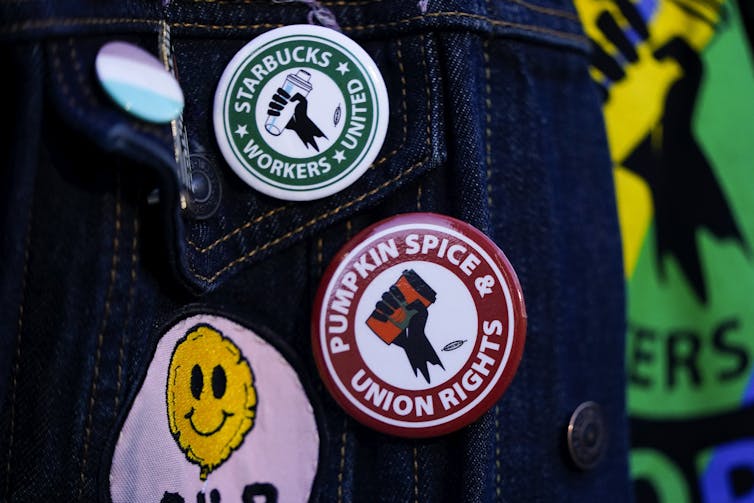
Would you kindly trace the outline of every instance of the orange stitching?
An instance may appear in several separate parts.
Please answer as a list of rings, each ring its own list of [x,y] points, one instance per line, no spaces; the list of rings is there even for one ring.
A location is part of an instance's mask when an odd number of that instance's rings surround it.
[[[487,167],[486,172],[487,182],[486,186],[487,192],[487,199],[488,207],[492,207],[493,203],[492,198],[491,175],[492,175],[492,157],[491,140],[492,136],[491,125],[491,84],[491,73],[489,51],[489,44],[486,40],[484,44],[485,84],[485,135],[486,143],[485,147],[486,153],[485,159]]]
[[[383,189],[396,182],[413,171],[429,159],[429,154],[425,158],[412,165],[408,169],[373,189],[338,207],[322,214],[297,227],[293,230],[275,239],[253,249],[246,254],[235,259],[211,276],[204,276],[195,271],[191,265],[189,268],[196,277],[209,283],[212,283],[222,274],[257,254],[270,248],[303,231],[321,221],[335,215],[348,208],[360,202]]]
[[[53,67],[56,79],[60,85],[63,94],[71,108],[78,108],[78,103],[66,81],[63,76],[61,64],[61,59],[58,52],[58,45],[51,42],[50,46],[53,57]],[[91,89],[88,85],[81,66],[78,60],[73,38],[69,38],[68,43],[73,66],[76,76],[77,83],[82,87],[90,105],[96,109],[99,105]],[[133,122],[130,126],[134,128],[153,135],[160,140],[161,132],[157,126],[151,129],[146,126],[142,126]]]
[[[431,120],[431,94],[430,83],[426,63],[425,39],[424,35],[420,35],[420,48],[425,71],[424,70],[425,90],[427,98],[426,124],[425,129],[426,134],[425,143],[429,149],[431,146],[431,126],[430,128]]]
[[[317,249],[316,256],[318,267],[318,271],[321,275],[322,271],[323,259],[323,237],[320,236],[317,240],[317,244],[316,245]]]
[[[319,3],[328,6],[363,6],[378,3],[382,3],[384,0],[370,0],[354,1],[334,0],[329,1],[323,1]]]
[[[418,451],[416,445],[413,448],[413,471],[414,493],[414,499],[415,503],[419,503],[419,489],[418,466]]]
[[[402,126],[403,137],[400,146],[388,155],[390,157],[405,145],[408,135],[408,122],[407,99],[407,83],[405,75],[405,68],[403,64],[402,44],[400,38],[396,38],[396,54],[398,61],[399,72],[400,76],[401,88]]]
[[[496,495],[500,500],[501,494],[501,474],[500,451],[501,453],[500,444],[500,433],[499,429],[500,425],[499,420],[499,404],[496,404],[494,408],[495,436],[495,489]]]
[[[204,247],[200,247],[190,239],[187,239],[187,243],[193,247],[197,251],[201,253],[205,253],[220,244],[226,241],[235,235],[252,226],[284,210],[289,208],[289,205],[284,205],[269,211],[264,214],[259,216],[252,220],[247,222],[210,244]]]
[[[242,24],[240,25],[231,24],[219,25],[204,24],[202,23],[176,22],[170,24],[171,27],[192,28],[198,28],[214,30],[247,29],[270,28],[277,28],[285,25],[281,23]]]
[[[561,17],[570,20],[579,22],[578,16],[571,12],[542,6],[535,4],[530,3],[524,0],[509,0],[531,10],[557,17]]]
[[[572,20],[578,20],[577,16],[570,12],[563,10],[550,8],[527,2],[523,0],[511,0],[511,1],[531,10],[554,16],[561,17]],[[344,6],[351,7],[371,5],[383,2],[385,0],[364,0],[358,1],[336,0],[330,1],[322,1],[321,4],[327,6]],[[258,4],[258,0],[190,0],[194,3],[227,4]]]
[[[91,437],[93,418],[93,411],[96,399],[97,385],[100,370],[102,347],[104,342],[105,334],[111,312],[111,307],[112,295],[114,288],[118,263],[119,241],[119,237],[121,229],[121,212],[120,189],[119,179],[116,179],[116,193],[115,216],[116,220],[112,245],[113,247],[113,253],[109,278],[109,283],[105,303],[105,310],[100,327],[95,358],[95,364],[89,398],[87,419],[85,427],[86,433],[84,443],[80,476],[79,499],[83,494],[85,483],[85,475],[88,459],[89,444]]]
[[[425,92],[428,98],[426,116],[426,136],[425,141],[428,148],[431,148],[431,126],[430,128],[431,120],[431,105],[430,98],[431,94],[429,77],[426,68],[426,55],[425,46],[426,44],[424,35],[420,35],[420,45],[422,60],[425,66],[424,78],[425,82]],[[420,183],[417,190],[417,196],[416,203],[417,211],[421,211],[422,184]]]
[[[123,18],[51,18],[42,20],[31,20],[9,25],[2,33],[15,33],[20,31],[53,27],[80,25],[91,26],[119,24],[137,24],[156,25],[159,21],[148,19]]]
[[[536,33],[542,33],[581,43],[586,43],[588,39],[584,36],[538,26],[493,19],[486,16],[456,11],[436,12],[391,22],[341,27],[345,31],[360,31],[378,28],[385,28],[398,26],[426,18],[445,17],[454,16],[474,19],[486,22],[494,26],[500,26],[516,28]],[[110,19],[77,18],[61,19],[53,18],[40,21],[26,21],[22,23],[9,25],[2,33],[10,34],[29,29],[36,29],[54,26],[56,27],[77,25],[87,25],[92,26],[130,23],[135,24],[144,24],[150,26],[157,26],[160,21],[151,19],[116,18]],[[241,25],[217,25],[181,22],[183,23],[172,23],[170,27],[197,28],[216,30],[274,28],[283,26],[283,24],[268,23]]]
[[[373,163],[369,169],[373,169],[382,164],[399,152],[404,146],[408,137],[407,87],[405,76],[405,69],[403,65],[403,58],[400,39],[396,39],[396,53],[397,57],[401,83],[401,93],[402,99],[401,103],[403,124],[402,125],[403,136],[400,144],[390,152]],[[250,221],[243,224],[227,234],[208,245],[204,247],[200,247],[196,244],[191,239],[187,239],[187,243],[200,253],[205,253],[235,235],[252,226],[281,211],[288,209],[290,205],[285,205],[274,209]]]
[[[68,85],[63,77],[60,58],[59,56],[57,44],[53,43],[50,46],[53,57],[53,70],[61,89],[71,108],[76,108],[76,101],[71,93]]]
[[[362,25],[346,26],[342,27],[343,31],[362,31],[377,28],[386,28],[398,26],[427,18],[458,16],[456,17],[469,18],[483,21],[495,26],[502,26],[518,28],[528,31],[548,34],[563,37],[561,38],[579,41],[585,44],[587,40],[584,36],[547,28],[544,28],[534,25],[523,24],[493,19],[486,16],[458,11],[450,11],[446,12],[438,12],[407,18],[401,20],[384,23],[378,23]],[[283,24],[252,25],[213,25],[198,23],[173,23],[172,26],[177,26],[187,28],[200,28],[212,30],[241,29],[247,29],[263,27],[275,28]]]
[[[217,4],[238,5],[243,5],[257,4],[261,3],[257,0],[183,0],[193,3]]]
[[[333,216],[367,198],[410,174],[420,166],[431,158],[431,137],[428,136],[427,143],[429,150],[425,158],[415,163],[402,172],[371,190],[358,196],[350,201],[320,215],[299,226],[291,231],[275,239],[253,249],[246,254],[235,259],[209,277],[200,274],[189,264],[189,268],[196,277],[209,283],[213,283],[220,275],[257,254],[301,232],[322,220]],[[425,76],[425,83],[428,83],[427,72],[426,53],[422,50],[422,60]],[[429,87],[425,87],[426,95],[426,104],[428,111],[431,107],[431,93]]]
[[[330,6],[359,6],[368,5],[374,3],[379,3],[384,0],[375,0],[347,1],[339,0],[337,1],[327,1],[319,2],[323,5]],[[198,3],[235,5],[237,4],[244,5],[259,4],[259,0],[188,0],[193,3]]]
[[[135,210],[133,221],[133,235],[130,261],[131,259],[130,287],[129,285],[126,319],[122,331],[119,347],[117,369],[117,377],[115,397],[113,412],[113,420],[117,415],[120,401],[119,396],[122,385],[122,371],[125,348],[125,338],[134,302],[134,296],[136,287],[137,273],[136,266],[138,259],[137,250],[139,241],[138,237],[139,227],[138,214]]]
[[[23,329],[24,309],[26,298],[26,285],[28,270],[28,261],[30,249],[32,221],[32,200],[29,207],[29,213],[27,217],[27,222],[26,235],[24,241],[24,254],[21,285],[21,300],[19,306],[17,322],[16,349],[14,357],[14,364],[11,382],[10,407],[9,440],[6,463],[6,500],[10,502],[10,484],[11,464],[14,441],[16,398],[16,394],[18,382],[18,375],[20,371],[22,333]]]
[[[330,6],[362,6],[374,3],[380,3],[384,0],[373,0],[347,1],[339,0],[337,1],[327,1],[319,2],[323,5]],[[191,2],[196,3],[225,4],[244,4],[248,5],[253,4],[259,4],[259,0],[190,0]]]
[[[89,101],[90,105],[96,108],[97,103],[93,94],[84,77],[74,44],[74,39],[69,37],[68,42],[72,62],[77,81],[80,87],[84,90],[84,94]]]
[[[485,122],[486,154],[485,159],[487,166],[486,174],[487,178],[487,198],[488,206],[492,208],[492,190],[490,181],[492,168],[491,139],[492,135],[491,126],[491,74],[489,50],[489,41],[485,40],[483,47],[483,51],[485,70]],[[494,408],[495,438],[495,492],[498,500],[501,496],[501,475],[500,452],[499,411],[499,406],[497,403]]]
[[[343,499],[343,490],[342,485],[344,472],[345,462],[345,457],[347,442],[347,430],[348,422],[347,417],[344,417],[343,428],[343,432],[341,436],[340,460],[338,477],[337,478],[338,482],[337,495],[337,502],[342,503]]]
[[[416,16],[393,22],[341,27],[345,31],[364,30],[376,28],[391,27],[412,22],[426,18],[443,17],[452,16],[465,17],[482,21],[487,22],[494,26],[502,26],[518,28],[528,31],[550,34],[564,38],[579,41],[583,43],[587,43],[587,38],[584,36],[547,28],[544,28],[534,25],[523,24],[493,19],[486,16],[456,11],[451,11],[447,12],[438,12],[426,14],[422,16]]]

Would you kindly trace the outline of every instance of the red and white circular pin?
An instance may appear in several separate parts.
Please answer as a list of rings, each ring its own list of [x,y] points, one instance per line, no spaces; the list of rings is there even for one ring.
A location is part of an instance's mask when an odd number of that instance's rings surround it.
[[[325,273],[315,299],[312,320],[312,341],[316,363],[323,380],[333,397],[349,414],[362,423],[379,431],[405,437],[428,437],[446,434],[470,424],[493,406],[511,382],[522,356],[526,330],[526,316],[523,295],[513,268],[501,250],[484,234],[470,225],[450,217],[431,213],[410,213],[389,218],[362,231],[339,251]]]

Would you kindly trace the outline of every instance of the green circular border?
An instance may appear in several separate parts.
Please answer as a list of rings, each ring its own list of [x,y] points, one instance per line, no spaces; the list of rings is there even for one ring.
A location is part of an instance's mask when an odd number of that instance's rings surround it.
[[[223,106],[222,111],[223,131],[226,140],[237,161],[241,164],[248,173],[261,182],[276,188],[296,192],[306,192],[314,190],[321,190],[334,184],[346,177],[357,168],[373,145],[379,125],[380,115],[377,90],[371,75],[358,58],[350,51],[341,45],[333,42],[327,38],[309,34],[302,34],[298,35],[288,35],[268,42],[257,48],[243,59],[233,72],[223,93]],[[370,105],[373,110],[373,119],[370,125],[370,134],[357,158],[345,169],[331,179],[316,185],[300,186],[295,186],[280,184],[260,175],[257,171],[251,168],[239,151],[229,128],[230,124],[228,109],[230,102],[231,90],[236,87],[240,72],[248,67],[250,62],[261,52],[267,50],[271,47],[292,40],[315,41],[333,48],[348,57],[361,74],[367,84],[372,98]],[[278,152],[265,142],[266,146],[277,153]]]

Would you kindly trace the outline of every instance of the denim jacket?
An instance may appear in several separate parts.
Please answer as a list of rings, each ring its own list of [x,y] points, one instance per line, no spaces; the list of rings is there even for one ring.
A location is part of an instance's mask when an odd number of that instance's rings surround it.
[[[215,142],[212,124],[213,93],[224,67],[239,48],[258,35],[279,26],[307,22],[308,5],[244,0],[102,1],[7,0],[1,4],[0,44],[9,92],[4,106],[0,334],[0,498],[4,501],[110,501],[109,474],[115,444],[162,334],[181,316],[203,312],[222,315],[250,327],[286,351],[311,399],[321,441],[312,501],[630,501],[624,392],[624,284],[611,170],[599,102],[588,75],[588,44],[570,0],[528,0],[401,2],[386,0],[340,0],[321,3],[331,10],[343,32],[370,53],[385,81],[389,98],[389,126],[381,153],[360,179],[335,195],[311,202],[284,202],[252,190],[228,168]],[[366,226],[392,215],[418,211],[447,214],[479,228],[503,250],[517,272],[527,307],[528,331],[521,365],[503,397],[478,420],[456,433],[415,441],[378,433],[349,418],[322,386],[312,355],[309,324],[313,298],[325,268],[345,242]],[[158,55],[158,34],[170,28],[176,74],[185,96],[183,119],[195,169],[202,171],[211,189],[202,204],[182,205],[171,126],[145,123],[123,112],[102,92],[93,69],[96,53],[107,41],[123,40]],[[587,400],[600,404],[608,437],[603,460],[591,470],[579,470],[570,459],[565,435],[573,410]]]

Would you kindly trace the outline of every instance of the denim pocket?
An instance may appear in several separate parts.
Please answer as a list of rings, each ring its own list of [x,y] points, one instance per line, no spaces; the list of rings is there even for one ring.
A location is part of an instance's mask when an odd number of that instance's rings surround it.
[[[5,17],[0,33],[3,43],[34,53],[42,69],[25,91],[46,96],[22,123],[31,132],[12,176],[24,195],[34,191],[35,219],[25,305],[38,306],[43,316],[18,316],[15,301],[2,323],[20,343],[7,342],[12,377],[2,419],[9,427],[0,450],[0,464],[7,467],[7,492],[20,498],[63,493],[93,496],[96,459],[145,362],[144,339],[178,307],[197,300],[233,313],[258,313],[301,359],[311,375],[308,307],[324,267],[351,234],[385,216],[416,210],[445,213],[475,225],[500,245],[517,271],[525,295],[529,317],[527,344],[519,371],[503,398],[474,424],[454,434],[415,442],[384,436],[352,422],[316,385],[330,437],[319,489],[321,501],[378,501],[603,500],[628,494],[623,381],[623,300],[620,252],[609,162],[596,93],[590,87],[586,54],[588,46],[569,0],[393,2],[385,0],[328,1],[344,32],[367,50],[384,76],[391,104],[387,139],[375,163],[357,182],[336,195],[313,202],[287,203],[259,194],[236,177],[218,151],[212,127],[212,102],[217,80],[236,51],[255,36],[281,25],[306,22],[307,6],[256,1],[137,0],[128,2],[13,2],[0,5]],[[170,26],[178,76],[187,99],[184,115],[189,145],[221,189],[216,211],[201,218],[180,208],[172,128],[141,123],[119,110],[100,89],[92,66],[98,49],[116,38],[134,43],[157,55],[158,32]],[[572,408],[585,399],[601,402],[611,434],[609,457],[593,474],[574,473],[563,459],[560,447]],[[16,251],[4,284],[22,285],[24,251]],[[35,147],[56,161],[36,176]],[[159,204],[144,210],[145,195],[159,186]],[[24,240],[25,222],[11,234]],[[97,175],[108,183],[90,184]]]
[[[103,37],[71,38],[49,43],[50,66],[57,105],[73,126],[92,138],[99,147],[151,166],[161,181],[161,202],[165,213],[172,258],[182,279],[197,291],[212,289],[243,265],[254,263],[278,249],[380,200],[423,172],[442,161],[445,155],[437,128],[440,120],[436,98],[432,109],[432,95],[437,96],[439,83],[428,78],[429,61],[420,35],[366,43],[386,79],[390,101],[390,122],[386,139],[380,154],[366,173],[353,185],[333,196],[318,201],[295,203],[278,200],[254,191],[233,173],[217,150],[211,123],[212,104],[216,83],[226,63],[247,38],[211,40],[173,35],[173,43],[180,79],[187,101],[184,115],[191,151],[201,156],[220,189],[219,209],[210,218],[196,219],[190,212],[179,211],[178,188],[173,158],[170,127],[139,123],[123,116],[103,95],[94,78],[92,67],[97,49],[109,39]],[[130,36],[121,38],[134,42],[139,40]]]
[[[443,101],[450,95],[462,98],[465,89],[442,89],[448,80],[438,73],[438,67],[450,68],[466,58],[462,51],[442,54],[428,49],[428,33],[440,30],[525,38],[532,41],[579,49],[586,47],[574,14],[566,9],[519,1],[492,6],[481,3],[445,2],[424,13],[415,5],[385,8],[381,1],[331,3],[345,33],[357,40],[373,58],[386,81],[390,103],[388,134],[377,160],[355,184],[332,196],[312,202],[293,203],[270,198],[248,187],[229,168],[219,152],[212,127],[213,94],[221,73],[237,50],[255,36],[287,22],[302,22],[306,10],[301,6],[266,6],[255,8],[245,2],[177,2],[162,13],[149,3],[136,17],[126,9],[118,16],[81,18],[61,7],[60,18],[15,23],[16,36],[58,35],[47,43],[52,89],[59,108],[72,127],[89,136],[98,147],[151,167],[159,184],[168,258],[180,280],[196,293],[214,289],[228,277],[272,253],[380,201],[426,171],[445,162],[447,155],[443,130],[448,111]],[[126,116],[111,103],[98,86],[92,67],[97,50],[106,42],[117,39],[135,43],[157,54],[157,32],[169,26],[177,75],[186,96],[184,118],[190,150],[201,157],[201,163],[216,187],[217,211],[207,218],[195,218],[191,211],[181,211],[171,127],[141,123]],[[475,93],[474,80],[468,80],[468,92]]]
[[[175,40],[179,64],[191,91],[193,109],[187,109],[185,116],[189,129],[189,136],[207,146],[212,164],[222,182],[222,200],[217,213],[206,219],[184,218],[185,234],[182,244],[182,254],[185,258],[184,274],[194,284],[203,288],[212,288],[246,265],[255,263],[281,247],[294,243],[363,208],[374,205],[422,173],[442,162],[445,156],[444,147],[440,136],[431,132],[440,122],[437,106],[438,82],[431,81],[427,75],[433,62],[428,60],[421,35],[364,42],[364,47],[372,56],[386,80],[389,98],[389,124],[387,137],[380,153],[369,169],[352,185],[332,196],[311,202],[290,202],[273,199],[250,188],[233,173],[217,151],[208,118],[217,79],[205,77],[220,74],[229,58],[247,39],[225,39],[211,44],[223,57],[213,54],[214,63],[196,56],[206,52],[206,40]]]

